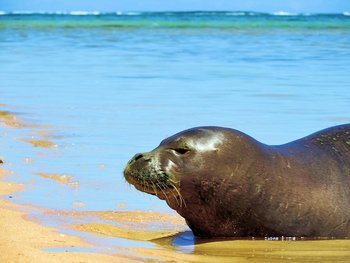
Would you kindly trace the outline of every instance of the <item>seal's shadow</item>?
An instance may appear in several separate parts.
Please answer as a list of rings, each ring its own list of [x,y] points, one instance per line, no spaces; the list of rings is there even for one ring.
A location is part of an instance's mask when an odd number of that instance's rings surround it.
[[[175,247],[192,246],[196,244],[196,239],[192,232],[193,231],[187,231],[181,232],[174,235],[160,238],[151,240],[154,243],[161,246],[170,247]]]
[[[334,237],[286,237],[285,236],[283,240],[281,237],[241,237],[232,238],[234,237],[228,238],[211,238],[195,237],[192,232],[193,231],[187,230],[189,231],[180,232],[174,235],[157,239],[152,240],[152,242],[158,245],[165,247],[170,247],[181,250],[186,247],[190,248],[194,248],[195,245],[205,244],[217,242],[232,241],[262,240],[273,241],[279,240],[284,241],[282,240],[291,241],[301,241],[330,240],[334,240]],[[339,240],[350,240],[347,236],[346,238],[336,238]]]
[[[165,247],[170,247],[181,250],[184,250],[184,248],[191,248],[193,249],[195,245],[203,244],[221,241],[247,240],[251,240],[251,238],[211,238],[195,237],[192,232],[193,231],[188,230],[188,231],[181,232],[172,236],[165,237],[157,239],[152,240],[152,242],[158,245]]]

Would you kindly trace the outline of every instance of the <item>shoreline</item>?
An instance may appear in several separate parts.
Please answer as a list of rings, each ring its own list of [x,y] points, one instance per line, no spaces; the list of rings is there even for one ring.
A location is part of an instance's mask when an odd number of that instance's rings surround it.
[[[296,241],[236,240],[202,240],[192,243],[174,244],[176,238],[182,242],[187,240],[183,233],[173,236],[164,236],[158,239],[150,239],[154,246],[153,248],[141,247],[126,247],[122,248],[114,247],[109,251],[95,248],[93,244],[86,243],[82,237],[58,233],[59,229],[43,226],[35,220],[27,219],[32,207],[15,204],[5,199],[15,192],[23,189],[24,185],[3,181],[8,172],[0,166],[0,227],[3,231],[0,237],[0,262],[52,263],[75,262],[153,262],[163,261],[168,262],[196,262],[207,263],[217,261],[224,263],[235,262],[240,263],[251,262],[260,263],[270,261],[282,263],[286,261],[307,262],[328,262],[345,263],[350,256],[350,240],[318,240]],[[97,235],[106,237],[106,233],[95,231]],[[87,228],[82,232],[91,232]],[[135,236],[129,238],[136,241]],[[135,234],[139,231],[134,228]],[[134,221],[140,226],[140,222]]]
[[[104,238],[116,238],[134,241],[148,241],[177,234],[179,229],[185,224],[183,219],[179,216],[154,212],[130,211],[71,211],[48,210],[44,207],[34,207],[30,204],[26,205],[17,204],[13,198],[16,192],[25,190],[28,184],[9,182],[3,178],[9,177],[11,181],[14,166],[11,162],[9,168],[6,160],[6,153],[1,153],[0,172],[0,228],[5,230],[0,237],[0,262],[103,262],[140,262],[149,261],[146,259],[155,257],[146,255],[145,247],[141,244],[135,248],[127,245],[120,246],[114,244],[106,246],[100,246],[95,238],[86,238],[86,234]],[[48,136],[50,126],[29,123],[10,111],[2,110],[8,106],[0,103],[0,125],[10,133],[12,129],[22,129],[26,133],[30,127],[34,136],[21,137],[13,139],[45,150],[60,147],[51,140],[53,136]],[[74,178],[69,175],[61,174],[34,173],[34,175],[60,184],[77,187],[80,182],[70,181]],[[43,218],[48,215],[59,218],[59,223],[51,224],[44,223]],[[22,157],[23,164],[33,164],[32,157]],[[37,209],[41,214],[38,218],[33,217]],[[73,203],[72,206],[80,206],[85,203]],[[151,227],[153,224],[161,228],[156,230]],[[171,227],[164,225],[170,223]],[[115,224],[122,226],[116,228]]]
[[[290,260],[301,262],[331,262],[342,263],[347,262],[350,257],[350,240],[307,240],[303,241],[283,240],[276,241],[270,240],[250,240],[242,239],[234,240],[224,239],[220,240],[198,239],[194,238],[190,232],[185,232],[188,228],[183,218],[176,214],[119,209],[91,211],[78,209],[74,211],[51,210],[42,206],[32,206],[30,202],[26,205],[16,204],[14,194],[19,191],[23,191],[31,187],[31,182],[15,183],[3,179],[8,176],[10,181],[14,179],[13,174],[21,165],[33,163],[32,155],[21,156],[23,163],[7,165],[6,152],[1,152],[4,163],[0,163],[0,227],[3,231],[0,237],[0,262],[26,262],[30,263],[51,262],[57,263],[70,262],[154,262],[164,261],[169,262],[235,262],[239,263],[250,262],[260,263],[270,261],[281,263]],[[6,128],[14,129],[31,127],[36,135],[28,140],[14,137],[14,141],[20,141],[29,145],[50,151],[60,146],[50,140],[55,137],[46,136],[50,132],[43,127],[26,123],[11,112],[5,111],[0,111],[0,124]],[[74,177],[63,173],[44,173],[35,172],[34,176],[65,186],[79,186]],[[99,240],[113,240],[112,245],[100,245]],[[71,203],[75,207],[85,206],[84,202]],[[125,207],[128,203],[121,203],[117,207]],[[41,154],[36,158],[44,158]]]
[[[4,199],[4,196],[9,195],[14,192],[21,190],[22,186],[14,183],[4,182],[3,178],[7,176],[8,172],[0,167],[0,195],[3,195],[0,199],[0,228],[3,234],[0,237],[0,262],[75,262],[79,261],[86,262],[131,262],[136,260],[127,255],[123,255],[111,254],[111,255],[95,253],[67,252],[47,252],[42,249],[49,248],[79,247],[88,248],[93,247],[77,237],[58,233],[56,229],[51,228],[40,225],[32,221],[25,219],[26,213],[19,211],[27,207],[18,205]]]
[[[24,185],[16,183],[3,181],[10,173],[0,165],[0,229],[3,229],[0,239],[0,262],[21,262],[32,263],[51,262],[55,263],[70,262],[97,262],[101,263],[118,262],[157,262],[161,261],[202,262],[200,261],[209,262],[206,257],[183,253],[176,251],[169,240],[178,232],[174,231],[143,231],[135,227],[124,228],[112,234],[108,233],[109,229],[113,230],[114,226],[110,225],[107,227],[107,231],[101,231],[95,227],[90,228],[88,227],[80,229],[80,231],[93,234],[101,237],[114,237],[125,238],[134,241],[151,241],[155,244],[154,248],[141,247],[111,247],[111,250],[96,248],[92,242],[85,242],[83,237],[76,235],[69,235],[60,233],[59,229],[45,226],[36,220],[27,218],[34,209],[42,209],[13,203],[5,198],[12,198],[11,194],[23,190]],[[143,226],[144,222],[155,222],[154,217],[162,217],[159,222],[163,222],[167,220],[173,220],[178,223],[177,218],[167,214],[153,213],[145,214],[139,211],[132,212],[122,212],[123,216],[117,220],[121,222],[131,220],[135,223]],[[95,214],[96,212],[77,212],[77,216]],[[111,216],[110,212],[102,213],[101,218]],[[65,214],[65,212],[54,211],[55,214]],[[77,228],[78,225],[72,225],[71,229]],[[125,231],[131,232],[125,235]],[[141,233],[141,237],[137,236]]]

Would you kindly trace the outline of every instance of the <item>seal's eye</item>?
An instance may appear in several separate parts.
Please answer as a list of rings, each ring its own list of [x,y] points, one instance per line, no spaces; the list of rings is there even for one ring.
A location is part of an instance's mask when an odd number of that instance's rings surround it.
[[[173,149],[176,153],[181,154],[181,155],[186,153],[190,151],[190,149],[184,148],[176,148],[174,149]]]

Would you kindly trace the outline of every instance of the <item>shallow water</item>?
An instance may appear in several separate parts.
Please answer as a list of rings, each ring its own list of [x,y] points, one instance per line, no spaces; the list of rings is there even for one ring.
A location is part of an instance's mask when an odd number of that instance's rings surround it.
[[[5,157],[6,167],[14,172],[10,179],[26,184],[25,191],[15,194],[12,199],[17,202],[61,210],[149,210],[169,212],[170,208],[157,198],[139,192],[125,183],[122,174],[125,164],[135,153],[154,149],[162,139],[186,128],[205,125],[215,125],[236,128],[265,143],[276,144],[288,142],[329,126],[350,122],[350,17],[344,14],[332,15],[297,15],[283,16],[248,12],[244,14],[214,13],[158,13],[86,15],[10,14],[0,15],[0,97],[1,109],[13,112],[28,123],[45,126],[27,127],[19,129],[0,127],[0,155]],[[69,185],[38,176],[37,173],[71,176],[78,185]],[[41,148],[22,142],[33,139],[48,139],[59,146],[55,148]]]

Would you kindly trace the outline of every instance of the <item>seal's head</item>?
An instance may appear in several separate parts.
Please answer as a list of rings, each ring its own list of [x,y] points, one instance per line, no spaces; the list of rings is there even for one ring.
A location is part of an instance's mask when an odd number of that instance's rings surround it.
[[[205,155],[215,152],[217,153],[225,141],[225,137],[223,133],[217,132],[215,127],[205,127],[201,128],[195,128],[181,132],[162,141],[158,147],[151,151],[146,153],[138,153],[129,161],[124,171],[124,174],[127,181],[135,186],[138,190],[155,195],[162,199],[166,199],[169,205],[174,208],[178,206],[182,207],[186,202],[181,193],[183,183],[182,182],[186,177],[190,178],[194,174],[198,174],[199,170],[203,168],[205,161]]]
[[[244,213],[241,208],[247,198],[241,198],[245,193],[246,189],[242,187],[246,182],[245,174],[249,168],[250,159],[244,161],[244,154],[252,155],[252,138],[238,131],[230,129],[217,127],[200,127],[187,130],[174,135],[162,141],[159,146],[150,152],[136,154],[128,163],[124,171],[125,179],[139,190],[154,195],[167,202],[170,207],[174,209],[185,218],[188,224],[196,235],[213,235],[213,233],[223,236],[222,232],[226,231],[225,226],[221,233],[217,228],[215,222],[218,222],[217,215],[223,212],[227,213],[227,207],[232,207],[234,213],[238,213],[241,217]],[[239,200],[237,207],[231,203]],[[202,225],[210,221],[210,225]]]

